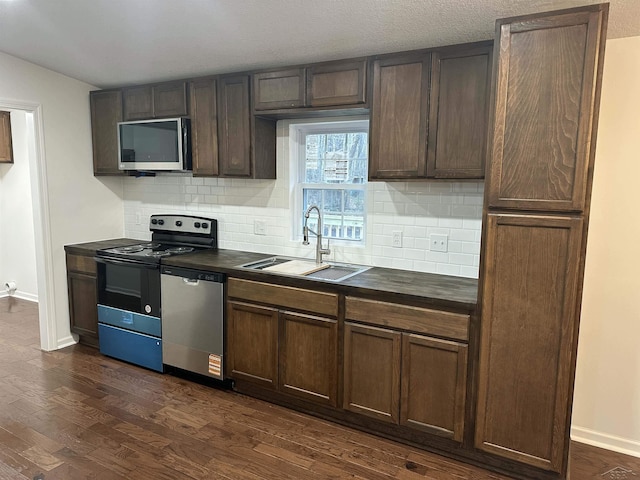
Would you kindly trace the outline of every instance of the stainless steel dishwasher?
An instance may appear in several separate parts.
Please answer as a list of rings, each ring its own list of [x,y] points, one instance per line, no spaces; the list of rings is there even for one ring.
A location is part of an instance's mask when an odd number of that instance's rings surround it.
[[[224,379],[224,298],[225,274],[213,273],[175,267],[163,266],[161,272],[161,313],[163,356],[163,364],[222,380]]]

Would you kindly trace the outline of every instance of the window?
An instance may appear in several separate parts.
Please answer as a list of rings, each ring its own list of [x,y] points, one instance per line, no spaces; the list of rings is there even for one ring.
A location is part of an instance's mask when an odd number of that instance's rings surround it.
[[[295,215],[296,221],[299,225],[294,231],[300,234],[305,212],[309,206],[315,205],[322,211],[323,223],[323,237],[354,242],[363,243],[365,238],[365,185],[367,178],[368,154],[368,120],[330,122],[292,125],[297,144],[293,152],[293,164],[297,169],[296,195],[297,201]],[[317,231],[317,215],[312,213],[307,224],[312,230]]]

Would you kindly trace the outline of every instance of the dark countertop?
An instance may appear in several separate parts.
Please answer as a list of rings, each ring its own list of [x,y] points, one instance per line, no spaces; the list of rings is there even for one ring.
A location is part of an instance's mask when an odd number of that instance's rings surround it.
[[[323,290],[367,297],[375,299],[426,306],[440,307],[469,312],[475,311],[478,291],[478,280],[474,279],[394,269],[375,267],[340,282],[336,282],[243,269],[237,266],[273,256],[269,254],[220,249],[196,252],[162,259],[162,264],[172,266],[220,272],[235,277],[302,288]],[[139,243],[143,240],[121,238],[109,240],[71,245],[64,247],[67,253],[85,255],[93,255],[97,249]]]

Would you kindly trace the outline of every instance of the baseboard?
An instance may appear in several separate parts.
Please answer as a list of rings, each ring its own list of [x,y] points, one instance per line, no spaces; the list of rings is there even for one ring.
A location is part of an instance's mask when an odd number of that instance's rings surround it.
[[[24,292],[17,291],[12,295],[15,297],[24,300],[32,302],[38,303],[38,296],[36,295]],[[5,289],[4,291],[0,291],[0,298],[4,298],[9,296],[8,292]]]
[[[65,337],[58,339],[56,349],[61,349],[70,346],[74,345],[77,343],[75,339],[70,335]]]
[[[28,301],[38,303],[38,295],[36,294],[32,294],[24,292],[18,291],[16,291],[14,295],[17,298]]]
[[[571,426],[571,437],[574,441],[632,456],[640,458],[640,442],[635,440],[627,439],[580,427]]]

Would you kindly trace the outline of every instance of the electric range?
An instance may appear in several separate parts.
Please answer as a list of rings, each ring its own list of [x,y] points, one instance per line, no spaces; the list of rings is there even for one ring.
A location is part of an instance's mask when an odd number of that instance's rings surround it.
[[[205,217],[167,214],[150,216],[149,227],[152,233],[151,240],[134,245],[102,249],[96,252],[98,287],[98,323],[100,351],[107,355],[158,371],[163,371],[161,308],[162,304],[161,285],[161,260],[170,256],[185,254],[200,250],[217,248],[217,220]]]

